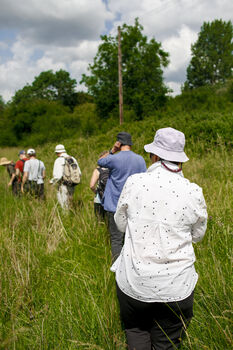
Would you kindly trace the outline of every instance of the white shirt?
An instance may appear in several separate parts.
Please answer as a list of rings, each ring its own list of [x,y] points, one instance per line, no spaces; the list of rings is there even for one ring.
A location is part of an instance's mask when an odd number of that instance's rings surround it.
[[[167,170],[160,162],[156,162],[145,173],[132,175],[128,179],[122,191],[114,218],[120,231],[125,233],[125,242],[120,255],[111,268],[116,274],[116,280],[119,287],[124,293],[133,298],[146,302],[168,302],[182,300],[191,294],[196,284],[198,277],[194,267],[195,255],[192,243],[200,241],[204,235],[207,223],[207,214],[205,201],[200,187],[184,178],[182,172],[174,173]],[[177,166],[169,162],[165,162],[171,169],[177,169]]]
[[[65,159],[66,157],[70,157],[69,156],[67,153],[63,153],[55,160],[53,170],[53,177],[50,181],[50,182],[55,184],[56,183],[60,180],[62,179],[64,171]],[[78,164],[77,160],[73,157],[72,157],[77,165],[81,176],[81,171]]]
[[[24,172],[27,172],[28,174],[28,180],[31,181],[36,181],[38,185],[39,184],[43,184],[44,183],[43,178],[43,172],[45,169],[44,163],[40,160],[36,159],[30,159],[26,161],[24,165]]]

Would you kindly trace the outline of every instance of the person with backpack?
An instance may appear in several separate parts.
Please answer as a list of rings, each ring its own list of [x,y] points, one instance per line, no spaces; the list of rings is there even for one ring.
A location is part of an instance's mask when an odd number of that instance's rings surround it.
[[[20,150],[18,156],[19,156],[19,160],[15,163],[15,174],[14,176],[17,181],[18,187],[20,192],[20,190],[21,184],[24,172],[24,166],[25,162],[29,160],[30,159],[26,157],[26,152],[24,150]],[[26,182],[24,186],[24,192],[26,188],[27,190],[28,188],[28,182]]]
[[[24,167],[24,172],[22,181],[21,186],[21,192],[24,193],[24,186],[27,181],[28,181],[29,185],[29,191],[31,195],[37,197],[35,198],[45,199],[44,190],[45,167],[44,163],[40,160],[36,158],[36,151],[33,149],[29,149],[27,152],[28,157],[29,155],[29,160],[25,162]]]
[[[104,193],[106,184],[109,177],[109,169],[98,166],[93,172],[90,182],[90,189],[95,193],[94,204],[94,211],[96,216],[102,218],[100,219],[104,219],[105,213],[102,203]],[[99,159],[102,158],[106,157],[109,153],[108,151],[104,151],[100,154]]]
[[[18,194],[18,187],[17,180],[15,176],[15,164],[14,162],[7,159],[8,158],[3,157],[0,161],[0,165],[5,166],[10,177],[10,180],[8,184],[8,187],[12,186],[12,192],[14,196],[17,196]]]
[[[59,203],[63,209],[69,209],[71,201],[73,197],[76,185],[81,182],[81,171],[78,164],[77,160],[73,157],[68,155],[66,152],[64,145],[60,144],[55,147],[55,151],[57,158],[54,163],[53,172],[53,177],[50,181],[50,184],[58,184],[57,193],[57,198]]]

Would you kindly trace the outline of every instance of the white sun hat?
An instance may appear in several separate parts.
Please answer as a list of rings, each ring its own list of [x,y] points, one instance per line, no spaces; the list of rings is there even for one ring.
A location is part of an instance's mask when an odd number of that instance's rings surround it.
[[[61,153],[66,152],[64,145],[60,144],[55,147],[55,151],[53,152],[57,153]]]
[[[28,155],[32,155],[36,154],[36,151],[35,150],[31,148],[32,149],[28,149],[27,152]]]
[[[144,146],[146,152],[154,154],[158,156],[163,160],[179,162],[185,162],[189,160],[187,156],[184,151],[185,141],[185,135],[181,132],[175,129],[168,127],[169,128],[164,128],[157,130],[153,142]]]

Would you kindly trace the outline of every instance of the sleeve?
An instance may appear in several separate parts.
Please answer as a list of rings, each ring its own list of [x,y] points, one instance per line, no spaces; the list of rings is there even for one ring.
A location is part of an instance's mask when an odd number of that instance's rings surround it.
[[[56,183],[60,180],[61,180],[61,179],[63,175],[63,171],[64,159],[63,157],[58,157],[60,158],[57,158],[54,164],[53,171],[53,177],[50,181],[50,182],[55,184]]]
[[[20,164],[18,160],[15,165],[15,169],[20,169]]]
[[[207,213],[207,209],[204,197],[201,188],[199,194],[199,198],[197,199],[198,203],[196,211],[197,216],[198,214],[198,218],[197,220],[192,226],[191,230],[192,238],[192,242],[195,243],[196,243],[202,240],[206,231],[207,225],[207,219],[208,215]]]
[[[111,169],[113,168],[113,164],[114,156],[110,154],[109,155],[105,157],[98,160],[97,163],[100,166],[106,168]]]
[[[128,219],[128,215],[127,210],[128,210],[129,192],[129,178],[128,178],[123,188],[120,196],[118,202],[116,211],[114,217],[115,222],[120,232],[125,232],[127,224]]]
[[[24,163],[24,169],[23,167],[24,171],[25,172],[29,172],[30,166],[30,162],[28,161]]]

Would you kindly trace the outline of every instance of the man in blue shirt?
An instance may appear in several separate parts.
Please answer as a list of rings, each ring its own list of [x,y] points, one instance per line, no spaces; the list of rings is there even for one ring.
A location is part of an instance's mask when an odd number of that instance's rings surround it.
[[[117,140],[111,150],[109,155],[106,157],[98,160],[98,165],[102,167],[110,169],[110,174],[105,189],[103,201],[105,211],[107,211],[109,231],[110,233],[111,247],[113,260],[115,260],[120,254],[123,244],[123,234],[117,228],[114,220],[114,216],[119,198],[123,187],[128,177],[136,173],[141,173],[146,171],[146,165],[143,157],[131,151],[132,142],[130,133],[120,132],[117,136]],[[118,154],[114,155],[117,151],[121,151]]]

